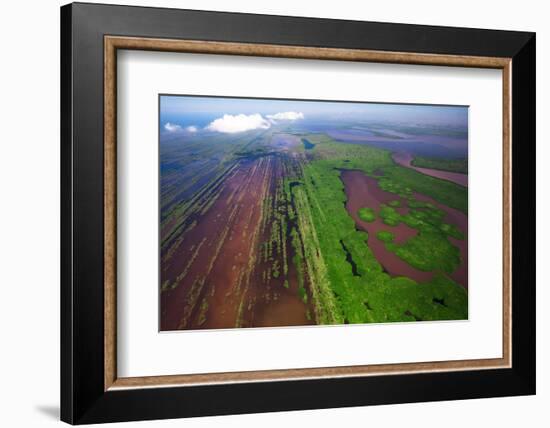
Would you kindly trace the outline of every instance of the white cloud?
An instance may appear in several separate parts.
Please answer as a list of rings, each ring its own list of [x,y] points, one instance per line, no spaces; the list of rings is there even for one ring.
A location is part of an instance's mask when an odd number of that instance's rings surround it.
[[[164,129],[169,132],[176,132],[181,130],[182,129],[180,125],[169,123],[171,122],[167,122],[164,126]]]
[[[269,115],[265,116],[269,119],[274,120],[288,120],[292,121],[300,119],[304,119],[304,114],[301,112],[297,112],[290,111],[286,112],[281,112],[271,115]]]
[[[222,117],[215,120],[204,128],[208,130],[225,133],[233,133],[242,132],[255,129],[268,129],[278,121],[285,121],[283,120],[294,121],[300,119],[304,119],[304,114],[300,112],[287,111],[289,112],[281,112],[264,117],[259,113],[247,115],[243,114],[233,115],[226,114]],[[191,130],[187,129],[191,132],[196,132]]]
[[[256,114],[246,115],[245,114],[231,115],[226,114],[221,118],[219,118],[210,123],[206,128],[207,130],[225,133],[234,133],[257,129],[268,129],[272,125],[261,115],[257,113]]]
[[[199,129],[195,126],[188,126],[184,129],[188,132],[191,133],[196,133],[198,130]]]

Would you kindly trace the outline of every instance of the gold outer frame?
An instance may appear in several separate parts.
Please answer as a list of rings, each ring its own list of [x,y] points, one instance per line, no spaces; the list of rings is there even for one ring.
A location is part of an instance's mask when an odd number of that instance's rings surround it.
[[[295,46],[240,43],[110,36],[104,36],[104,390],[201,385],[212,384],[275,381],[321,378],[357,377],[363,376],[510,368],[512,359],[511,350],[512,329],[511,308],[511,208],[511,185],[512,181],[511,158],[511,94],[512,62],[511,58],[429,54]],[[503,85],[503,289],[503,320],[502,324],[503,344],[502,358],[372,365],[216,373],[118,378],[117,374],[116,341],[117,330],[116,317],[116,238],[117,234],[116,201],[117,177],[116,162],[116,127],[117,49],[251,56],[387,63],[448,66],[501,69]]]

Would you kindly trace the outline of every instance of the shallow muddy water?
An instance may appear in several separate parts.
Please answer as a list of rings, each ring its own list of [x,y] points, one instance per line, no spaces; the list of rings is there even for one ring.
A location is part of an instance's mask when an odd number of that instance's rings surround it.
[[[262,228],[262,205],[268,196],[272,207],[276,209],[275,194],[278,180],[282,177],[282,162],[280,156],[268,156],[251,160],[243,160],[223,181],[218,195],[209,208],[196,217],[196,225],[180,235],[181,241],[169,255],[167,251],[162,257],[162,282],[168,281],[175,285],[161,293],[161,330],[194,329],[213,329],[239,327],[267,327],[311,324],[315,321],[307,318],[308,307],[299,296],[297,274],[294,265],[289,262],[288,286],[283,286],[285,278],[281,277],[265,280],[261,274],[273,261],[263,262],[261,244],[269,239],[269,231]],[[291,244],[289,238],[286,244],[292,261]],[[265,223],[272,224],[271,216]]]
[[[346,208],[351,217],[355,220],[357,227],[369,233],[368,245],[376,258],[387,272],[392,276],[406,276],[418,282],[429,281],[435,273],[421,271],[413,267],[385,248],[385,244],[376,237],[377,232],[383,230],[391,231],[395,236],[394,242],[401,243],[414,236],[418,233],[416,229],[411,228],[401,222],[398,226],[389,226],[384,224],[379,216],[372,222],[365,222],[358,217],[358,209],[368,207],[378,212],[380,205],[396,200],[401,200],[401,207],[395,209],[402,215],[407,214],[406,201],[395,194],[384,191],[379,187],[376,179],[365,175],[362,171],[350,170],[343,170],[340,175],[344,185],[347,198]],[[447,223],[456,225],[465,236],[464,240],[449,238],[451,243],[459,248],[462,262],[455,272],[449,276],[467,289],[468,283],[468,258],[467,243],[468,225],[467,216],[459,211],[441,204],[427,196],[415,193],[414,197],[421,201],[430,202],[446,213],[444,220]]]
[[[391,276],[406,276],[419,282],[428,281],[433,277],[433,273],[417,270],[385,248],[385,244],[376,237],[377,232],[384,230],[391,231],[395,236],[394,242],[401,243],[416,235],[417,231],[402,223],[397,226],[389,226],[384,224],[379,216],[372,222],[365,222],[358,217],[358,209],[365,207],[373,208],[377,213],[381,204],[396,200],[402,200],[396,195],[382,190],[375,179],[367,176],[361,171],[348,170],[341,172],[341,178],[344,184],[347,198],[346,208],[348,212],[355,221],[358,228],[367,231],[369,235],[368,244],[377,260]],[[395,208],[401,215],[406,214],[407,207]]]

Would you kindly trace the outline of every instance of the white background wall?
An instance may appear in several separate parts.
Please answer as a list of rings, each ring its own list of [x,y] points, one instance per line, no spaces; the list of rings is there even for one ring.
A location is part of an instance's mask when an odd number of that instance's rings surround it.
[[[4,2],[0,10],[1,54],[0,81],[0,190],[3,203],[0,210],[0,332],[0,425],[8,427],[41,427],[58,425],[59,387],[59,63],[59,6],[64,3],[57,0],[27,1]],[[544,162],[550,154],[548,124],[549,110],[549,74],[550,30],[545,2],[537,0],[510,1],[506,0],[445,2],[438,0],[406,0],[363,2],[355,0],[313,1],[280,0],[269,2],[238,0],[150,0],[124,2],[128,4],[349,19],[537,31],[537,103],[538,249],[538,332],[538,395],[534,397],[507,398],[313,411],[147,422],[140,426],[177,427],[205,427],[358,426],[459,427],[491,425],[500,427],[547,426],[549,418],[546,406],[550,405],[550,370],[545,362],[549,360],[549,316],[544,304],[550,297],[547,285],[550,279],[546,265],[550,256],[545,240],[550,239],[548,217],[549,197],[542,183],[550,183],[550,170]]]

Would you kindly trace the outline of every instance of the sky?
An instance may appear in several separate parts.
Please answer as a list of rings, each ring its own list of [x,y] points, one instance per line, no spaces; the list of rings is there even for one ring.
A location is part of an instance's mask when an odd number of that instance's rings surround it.
[[[467,128],[468,108],[463,106],[446,106],[344,102],[313,101],[239,98],[184,96],[160,95],[160,121],[161,131],[166,133],[183,132],[195,133],[203,131],[229,133],[243,132],[253,129],[267,129],[276,124],[312,120],[342,120],[387,121],[404,124],[417,125],[435,125]]]

